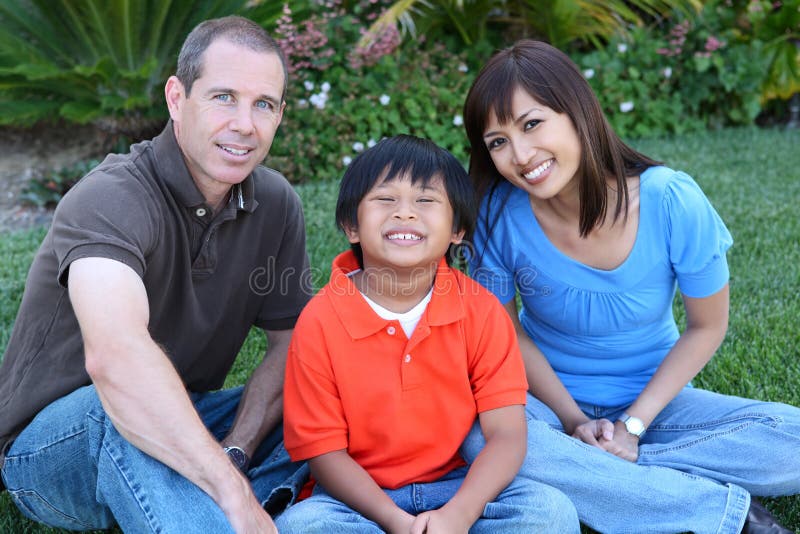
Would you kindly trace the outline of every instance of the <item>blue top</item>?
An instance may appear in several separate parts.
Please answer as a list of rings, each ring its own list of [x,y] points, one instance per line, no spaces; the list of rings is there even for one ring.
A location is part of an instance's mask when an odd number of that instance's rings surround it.
[[[470,265],[472,276],[491,291],[505,304],[519,292],[522,301],[520,320],[523,328],[540,349],[575,400],[609,407],[630,405],[636,398],[680,335],[671,310],[677,284],[685,296],[700,298],[712,295],[724,287],[730,277],[725,254],[732,243],[731,234],[691,176],[665,167],[650,167],[640,177],[639,224],[635,243],[627,259],[614,270],[602,270],[585,265],[565,255],[550,242],[535,217],[527,193],[507,182],[501,184],[491,199],[482,202],[473,258]],[[485,222],[487,208],[496,222],[487,242]]]

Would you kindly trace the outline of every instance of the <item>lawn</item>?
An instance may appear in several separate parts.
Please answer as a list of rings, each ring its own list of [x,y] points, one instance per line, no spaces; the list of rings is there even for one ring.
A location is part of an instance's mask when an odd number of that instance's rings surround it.
[[[735,243],[728,255],[731,273],[731,315],[728,335],[717,355],[694,382],[698,386],[730,394],[800,405],[800,331],[795,322],[800,316],[800,217],[797,205],[800,201],[800,131],[737,129],[659,140],[639,141],[634,145],[646,153],[694,176],[713,203],[733,234]],[[309,253],[314,271],[314,284],[317,289],[327,280],[331,258],[346,246],[346,241],[334,228],[333,214],[336,192],[336,181],[297,186],[305,207]],[[5,349],[24,285],[26,271],[44,230],[0,235],[0,353]],[[259,332],[253,332],[238,359],[226,385],[242,384],[263,352],[264,338]],[[0,532],[50,533],[54,530],[39,527],[21,517],[5,493],[0,498]],[[789,527],[800,533],[800,496],[764,500],[766,504]],[[700,506],[704,503],[686,503],[686,506]],[[677,299],[676,310],[682,315]]]

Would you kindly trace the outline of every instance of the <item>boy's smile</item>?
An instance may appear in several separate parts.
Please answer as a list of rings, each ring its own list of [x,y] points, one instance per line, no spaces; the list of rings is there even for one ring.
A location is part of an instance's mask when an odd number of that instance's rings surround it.
[[[346,230],[349,242],[361,244],[365,271],[376,268],[408,269],[417,267],[434,268],[446,253],[451,243],[460,243],[464,231],[453,231],[453,210],[441,179],[437,178],[424,185],[420,182],[413,184],[410,178],[406,175],[378,181],[359,203],[357,215],[358,227]]]

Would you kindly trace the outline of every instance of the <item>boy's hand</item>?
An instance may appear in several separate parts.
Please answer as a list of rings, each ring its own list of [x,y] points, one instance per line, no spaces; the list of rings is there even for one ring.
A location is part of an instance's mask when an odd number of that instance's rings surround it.
[[[467,534],[472,523],[464,520],[463,514],[451,513],[446,506],[443,508],[422,513],[416,517],[411,528],[411,534]]]

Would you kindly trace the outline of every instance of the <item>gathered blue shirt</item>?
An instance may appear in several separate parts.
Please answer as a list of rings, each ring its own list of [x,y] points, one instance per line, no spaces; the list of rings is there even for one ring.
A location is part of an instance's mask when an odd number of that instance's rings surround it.
[[[648,169],[640,175],[639,225],[634,245],[625,261],[615,269],[603,270],[585,265],[564,254],[552,244],[538,223],[526,192],[504,181],[493,195],[482,202],[474,252],[470,261],[471,275],[491,291],[505,304],[519,292],[521,300],[520,321],[526,332],[540,349],[575,400],[610,407],[629,405],[634,401],[678,338],[679,333],[672,311],[676,285],[685,296],[698,298],[710,296],[724,287],[730,277],[725,253],[732,243],[731,236],[721,219],[695,181],[685,173],[659,166]],[[492,228],[488,236],[485,223],[487,211]]]

